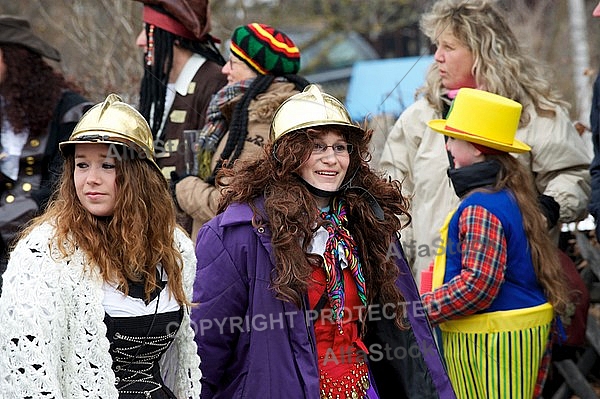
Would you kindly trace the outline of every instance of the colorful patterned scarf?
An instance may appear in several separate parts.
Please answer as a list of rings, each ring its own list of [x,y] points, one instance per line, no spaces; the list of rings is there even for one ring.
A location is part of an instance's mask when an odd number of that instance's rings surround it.
[[[221,112],[221,107],[225,104],[246,91],[254,81],[254,77],[250,79],[244,80],[227,85],[213,95],[208,107],[205,124],[200,133],[198,141],[199,148],[198,155],[198,176],[204,180],[212,174],[211,162],[217,146],[225,134],[228,130],[228,124],[226,118]]]
[[[346,227],[348,222],[347,215],[347,206],[344,200],[336,198],[333,201],[329,212],[323,212],[321,216],[325,220],[330,222],[324,226],[329,234],[324,254],[324,267],[326,275],[326,289],[333,312],[333,317],[341,333],[342,329],[341,327],[344,314],[344,304],[345,300],[344,289],[344,282],[341,259],[340,250],[343,251],[357,287],[359,297],[363,305],[367,305],[365,285],[365,280],[364,278],[356,244],[352,236]]]

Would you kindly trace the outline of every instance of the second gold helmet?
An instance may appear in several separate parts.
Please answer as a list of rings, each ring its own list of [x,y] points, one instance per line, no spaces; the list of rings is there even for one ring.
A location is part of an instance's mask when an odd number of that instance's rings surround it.
[[[89,143],[109,144],[113,143],[123,145],[134,150],[140,158],[146,158],[160,173],[160,169],[156,163],[152,133],[146,120],[136,109],[121,100],[117,94],[109,94],[103,102],[94,106],[83,115],[68,140],[59,144],[61,152],[66,153],[74,144]]]
[[[353,123],[344,105],[336,98],[326,93],[321,92],[316,85],[312,84],[306,87],[303,92],[294,95],[286,100],[279,106],[274,115],[271,123],[270,136],[272,141],[276,141],[282,136],[288,133],[301,129],[322,126],[332,125],[345,127],[358,133],[363,134],[365,131]]]

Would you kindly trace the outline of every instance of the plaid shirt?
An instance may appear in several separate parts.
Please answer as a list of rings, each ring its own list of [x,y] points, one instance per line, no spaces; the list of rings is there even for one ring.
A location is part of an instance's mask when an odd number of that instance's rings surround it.
[[[475,205],[465,208],[459,218],[459,229],[460,245],[462,256],[462,269],[460,273],[445,284],[431,292],[422,295],[423,304],[432,323],[437,324],[444,321],[458,318],[476,313],[489,307],[497,295],[504,280],[507,256],[507,245],[502,225],[497,217],[481,206]]]
[[[466,207],[459,218],[459,234],[461,243],[462,263],[461,273],[442,286],[432,292],[426,293],[422,295],[423,304],[431,320],[434,324],[472,314],[489,307],[496,296],[504,280],[507,256],[507,245],[502,226],[498,218],[486,209],[477,205]],[[551,359],[552,340],[547,345],[540,366],[534,390],[534,398],[541,398],[544,384],[547,378]]]

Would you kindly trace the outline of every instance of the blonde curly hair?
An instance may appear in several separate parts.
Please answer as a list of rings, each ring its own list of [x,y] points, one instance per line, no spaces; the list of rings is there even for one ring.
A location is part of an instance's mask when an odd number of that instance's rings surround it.
[[[536,113],[542,116],[554,117],[557,107],[567,108],[568,105],[545,77],[545,68],[522,49],[504,15],[491,0],[441,0],[435,2],[430,12],[423,15],[420,24],[422,30],[435,45],[441,33],[449,30],[472,54],[474,58],[472,69],[478,88],[512,99],[524,105],[532,104]],[[433,63],[427,74],[425,86],[417,93],[424,96],[434,109],[441,113],[444,108],[443,94],[447,91],[442,84],[437,63]],[[529,112],[522,112],[520,126],[526,126],[529,122]]]

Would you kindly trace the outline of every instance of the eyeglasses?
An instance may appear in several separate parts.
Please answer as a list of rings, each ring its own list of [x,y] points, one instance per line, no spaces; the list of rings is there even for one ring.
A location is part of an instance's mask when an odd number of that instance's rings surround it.
[[[234,65],[238,65],[243,64],[243,61],[234,59],[233,55],[232,57],[231,55],[228,61],[230,69],[233,69],[234,67]]]
[[[313,148],[312,153],[325,153],[330,146],[336,155],[346,155],[351,154],[353,149],[353,145],[348,143],[342,143],[330,145],[326,145],[323,143],[317,142],[313,142]]]

